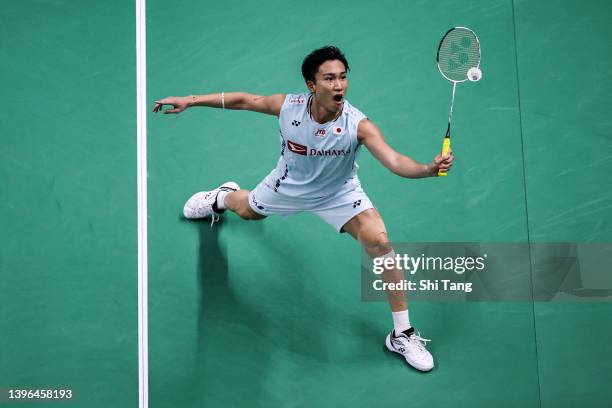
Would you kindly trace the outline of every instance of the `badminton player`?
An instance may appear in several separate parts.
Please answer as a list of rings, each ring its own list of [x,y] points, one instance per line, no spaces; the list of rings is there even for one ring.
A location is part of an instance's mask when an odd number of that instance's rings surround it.
[[[171,105],[163,113],[176,114],[194,105],[235,110],[250,110],[279,117],[280,130],[280,157],[275,168],[252,190],[241,189],[235,182],[227,182],[212,190],[195,193],[185,204],[183,212],[187,219],[211,218],[213,224],[227,208],[245,220],[260,220],[273,215],[289,215],[306,211],[317,215],[337,231],[347,233],[360,242],[371,257],[395,257],[383,219],[361,186],[357,173],[358,167],[356,161],[361,145],[365,146],[382,165],[398,176],[406,178],[435,177],[439,171],[449,172],[453,161],[452,151],[446,156],[437,155],[429,164],[419,163],[389,146],[378,127],[360,111],[346,100],[349,65],[341,50],[331,45],[312,51],[303,61],[301,69],[308,91],[304,93],[261,96],[239,92],[164,98],[155,102],[153,112],[160,112],[165,105]],[[421,337],[410,322],[405,291],[386,291],[393,318],[393,328],[384,341],[388,350],[402,355],[410,365],[421,371],[430,371],[434,366],[434,359],[425,346],[429,340]],[[383,281],[398,282],[403,278],[402,271],[390,268],[383,273]]]

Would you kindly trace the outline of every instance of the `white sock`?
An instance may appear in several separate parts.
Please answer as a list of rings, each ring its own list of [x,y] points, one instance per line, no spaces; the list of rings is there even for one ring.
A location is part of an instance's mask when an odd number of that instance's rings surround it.
[[[221,190],[217,195],[216,202],[217,208],[220,209],[226,209],[225,201],[225,197],[232,191],[225,191]]]
[[[400,333],[410,328],[411,326],[409,318],[409,314],[408,310],[404,310],[406,311],[392,312],[394,325],[394,329],[396,333]]]

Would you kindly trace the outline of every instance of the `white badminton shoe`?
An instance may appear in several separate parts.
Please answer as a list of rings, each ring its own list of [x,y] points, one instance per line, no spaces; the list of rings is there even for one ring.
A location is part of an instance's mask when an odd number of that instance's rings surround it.
[[[219,219],[219,214],[223,213],[226,209],[218,209],[216,203],[218,194],[222,191],[231,192],[239,190],[240,188],[236,182],[227,182],[213,190],[199,192],[190,197],[184,205],[183,212],[184,217],[188,219],[198,219],[211,217],[213,223]]]
[[[394,329],[386,338],[385,344],[388,350],[395,353],[401,354],[410,365],[420,371],[429,371],[433,369],[434,365],[434,361],[432,356],[425,346],[431,340],[420,337],[420,333],[416,334],[414,332],[414,328],[409,328],[403,332],[396,334]]]

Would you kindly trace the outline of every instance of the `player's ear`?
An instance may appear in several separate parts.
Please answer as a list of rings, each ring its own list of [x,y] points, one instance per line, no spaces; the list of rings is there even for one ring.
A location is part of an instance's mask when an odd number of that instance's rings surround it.
[[[307,80],[306,83],[307,86],[310,91],[314,93],[315,85],[314,81],[310,80]]]

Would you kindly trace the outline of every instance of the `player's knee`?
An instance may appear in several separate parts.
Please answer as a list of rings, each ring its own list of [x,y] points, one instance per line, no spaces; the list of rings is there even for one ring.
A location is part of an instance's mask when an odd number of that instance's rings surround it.
[[[237,209],[236,213],[241,219],[246,220],[250,220],[252,219],[252,215],[250,209],[242,207],[238,209]]]
[[[236,211],[237,215],[238,215],[244,220],[258,220],[264,218],[264,217],[256,213],[247,205],[246,207],[242,207]]]
[[[377,257],[382,256],[389,253],[393,251],[391,243],[390,243],[386,232],[382,231],[381,232],[373,234],[369,236],[362,239],[362,243],[367,253],[372,257]]]
[[[240,214],[240,216],[243,220],[252,221],[250,220],[255,220],[258,218],[252,214],[248,212],[243,212],[245,213]]]

